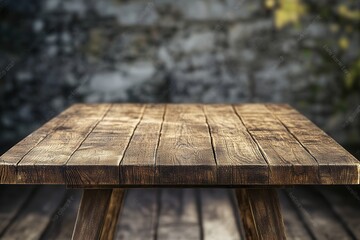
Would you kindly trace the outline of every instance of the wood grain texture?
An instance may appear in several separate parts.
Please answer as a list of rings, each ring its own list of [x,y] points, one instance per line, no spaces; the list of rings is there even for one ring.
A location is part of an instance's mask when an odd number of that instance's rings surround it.
[[[0,183],[21,184],[65,184],[69,186],[81,186],[86,188],[117,186],[125,187],[140,186],[217,186],[323,184],[360,184],[360,162],[352,156],[331,138],[309,120],[288,105],[276,104],[238,104],[234,105],[224,104],[220,105],[202,104],[78,104],[71,107],[26,138],[0,157]]]
[[[133,135],[131,142],[130,142],[120,166],[120,184],[134,184],[155,183],[156,173],[156,154],[158,147],[160,138],[160,134],[163,124],[163,120],[166,109],[166,106],[162,104],[156,104],[152,105],[147,105],[142,119]]]
[[[280,121],[273,117],[271,113],[264,104],[235,104],[234,107],[236,111],[240,116],[246,127],[248,131],[282,131],[287,129],[282,125]]]
[[[108,110],[110,105],[104,105],[96,105],[95,107],[91,107],[91,105],[78,105],[74,114],[79,114],[68,118],[62,125],[56,127],[54,131],[45,138],[34,148],[23,157],[17,166],[17,182],[37,183],[41,183],[45,182],[53,184],[60,184],[65,182],[63,169],[65,164],[78,148],[86,137],[101,120]]]
[[[119,165],[122,160],[125,151],[132,137],[134,132],[142,117],[145,107],[146,106],[134,104],[121,104],[117,105],[112,105],[104,118],[97,125],[82,143],[78,149],[66,163],[66,182],[71,185],[112,184],[119,184]]]
[[[77,217],[72,239],[76,240],[85,239],[92,240],[96,240],[100,239],[110,203],[111,198],[113,190],[111,189],[107,189],[105,190],[84,190],[80,205],[79,211]]]
[[[127,190],[121,189],[113,189],[109,205],[102,230],[100,239],[105,240],[113,240],[116,232],[116,229],[119,215],[122,208],[126,191]]]
[[[179,104],[177,105],[168,105],[165,116],[160,138],[159,147],[157,151],[156,158],[157,176],[158,184],[172,184],[176,182],[179,184],[188,184],[195,185],[216,183],[216,161],[214,157],[213,148],[206,119],[201,105],[185,104]]]
[[[266,239],[273,240],[286,239],[285,230],[280,208],[279,202],[276,190],[272,189],[236,189],[236,194],[240,211],[240,214],[242,218],[247,239]]]
[[[288,105],[280,105],[268,104],[267,106],[289,131],[314,158],[315,158],[319,165],[319,177],[322,184],[348,184],[360,184],[360,161],[350,154],[333,139],[309,120]]]
[[[204,105],[205,112],[210,129],[217,165],[218,184],[268,184],[268,164],[262,155],[257,145],[250,135],[247,130],[234,111],[233,106],[225,105]]]
[[[8,151],[0,157],[0,183],[7,184],[13,184],[17,182],[16,169],[18,163],[34,148],[40,143],[48,136],[52,134],[55,130],[71,117],[73,117],[80,105],[76,104],[66,110],[46,123],[41,127],[22,140]]]
[[[290,181],[296,184],[315,184],[319,183],[318,174],[318,165],[315,159],[286,131],[252,131],[251,134],[258,144],[269,164],[270,171],[269,176],[269,184],[285,184]]]
[[[260,148],[269,165],[269,184],[281,184],[289,182],[289,181],[298,184],[316,184],[319,182],[318,175],[318,163],[287,130],[278,119],[273,116],[271,112],[267,109],[265,105],[259,104],[249,104],[247,105],[243,105],[235,106],[235,108],[241,118],[244,122],[250,133]]]

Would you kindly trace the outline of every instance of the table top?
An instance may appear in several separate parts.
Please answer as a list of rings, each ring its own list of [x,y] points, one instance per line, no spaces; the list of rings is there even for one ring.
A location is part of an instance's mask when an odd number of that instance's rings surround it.
[[[277,185],[316,184],[359,184],[360,162],[299,112],[285,104],[223,104],[219,105],[205,104],[75,104],[31,134],[0,157],[0,184],[64,184],[74,186],[95,186],[110,185],[133,186],[202,186]]]

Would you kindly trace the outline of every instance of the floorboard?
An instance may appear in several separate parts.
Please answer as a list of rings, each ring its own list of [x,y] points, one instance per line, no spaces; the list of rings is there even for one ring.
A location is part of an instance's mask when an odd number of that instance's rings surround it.
[[[59,208],[60,204],[64,198],[66,192],[64,188],[46,186],[44,187],[38,187],[32,195],[32,198],[27,201],[21,209],[19,209],[19,212],[16,217],[11,223],[11,224],[6,230],[0,238],[4,240],[23,239],[31,240],[40,239],[47,226],[48,226],[55,212]]]
[[[159,239],[192,239],[197,240],[242,239],[241,224],[237,208],[230,189],[133,189],[128,191],[125,201],[125,205],[117,225],[116,239],[154,240]],[[81,195],[81,191],[57,186],[15,186],[1,185],[0,190],[0,239],[53,239],[57,240],[70,239],[72,232]],[[297,187],[284,189],[279,191],[282,210],[288,239],[360,239],[360,203],[358,187]]]
[[[0,236],[5,232],[20,211],[20,210],[32,196],[31,195],[34,191],[34,187],[29,187],[21,186],[16,188],[6,185],[2,185],[0,188]]]
[[[201,196],[202,218],[204,233],[204,240],[213,239],[220,239],[237,240],[241,239],[237,224],[235,215],[239,214],[234,211],[234,205],[233,207],[229,195],[230,190],[226,189],[200,189]]]

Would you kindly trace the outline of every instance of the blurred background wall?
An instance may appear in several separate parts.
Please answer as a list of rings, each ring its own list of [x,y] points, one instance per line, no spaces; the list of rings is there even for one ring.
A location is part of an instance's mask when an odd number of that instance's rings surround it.
[[[360,152],[360,37],[360,0],[333,1],[311,0],[161,0],[0,0],[0,150],[5,150],[65,108],[75,102],[202,102],[206,103],[283,102],[289,103],[307,116],[357,156]]]

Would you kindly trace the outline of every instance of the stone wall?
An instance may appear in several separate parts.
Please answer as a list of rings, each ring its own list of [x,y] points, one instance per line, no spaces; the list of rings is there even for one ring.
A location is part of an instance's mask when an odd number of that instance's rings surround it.
[[[347,34],[348,50],[341,49],[337,43],[343,31],[343,23],[336,18],[336,5],[345,1],[336,1],[331,8],[326,1],[307,1],[309,10],[301,18],[299,23],[290,24],[280,29],[276,28],[273,9],[266,8],[263,0],[248,1],[242,0],[158,0],[154,1],[132,0],[57,0],[35,1],[32,12],[27,7],[19,8],[7,0],[0,9],[15,17],[3,17],[0,53],[0,64],[2,71],[0,86],[1,138],[3,142],[12,142],[22,137],[72,103],[77,102],[217,102],[287,102],[294,106],[343,143],[359,143],[359,123],[357,116],[351,119],[360,101],[360,92],[345,89],[343,82],[345,67],[350,69],[350,64],[359,58],[359,29]],[[321,11],[326,6],[330,12]]]

